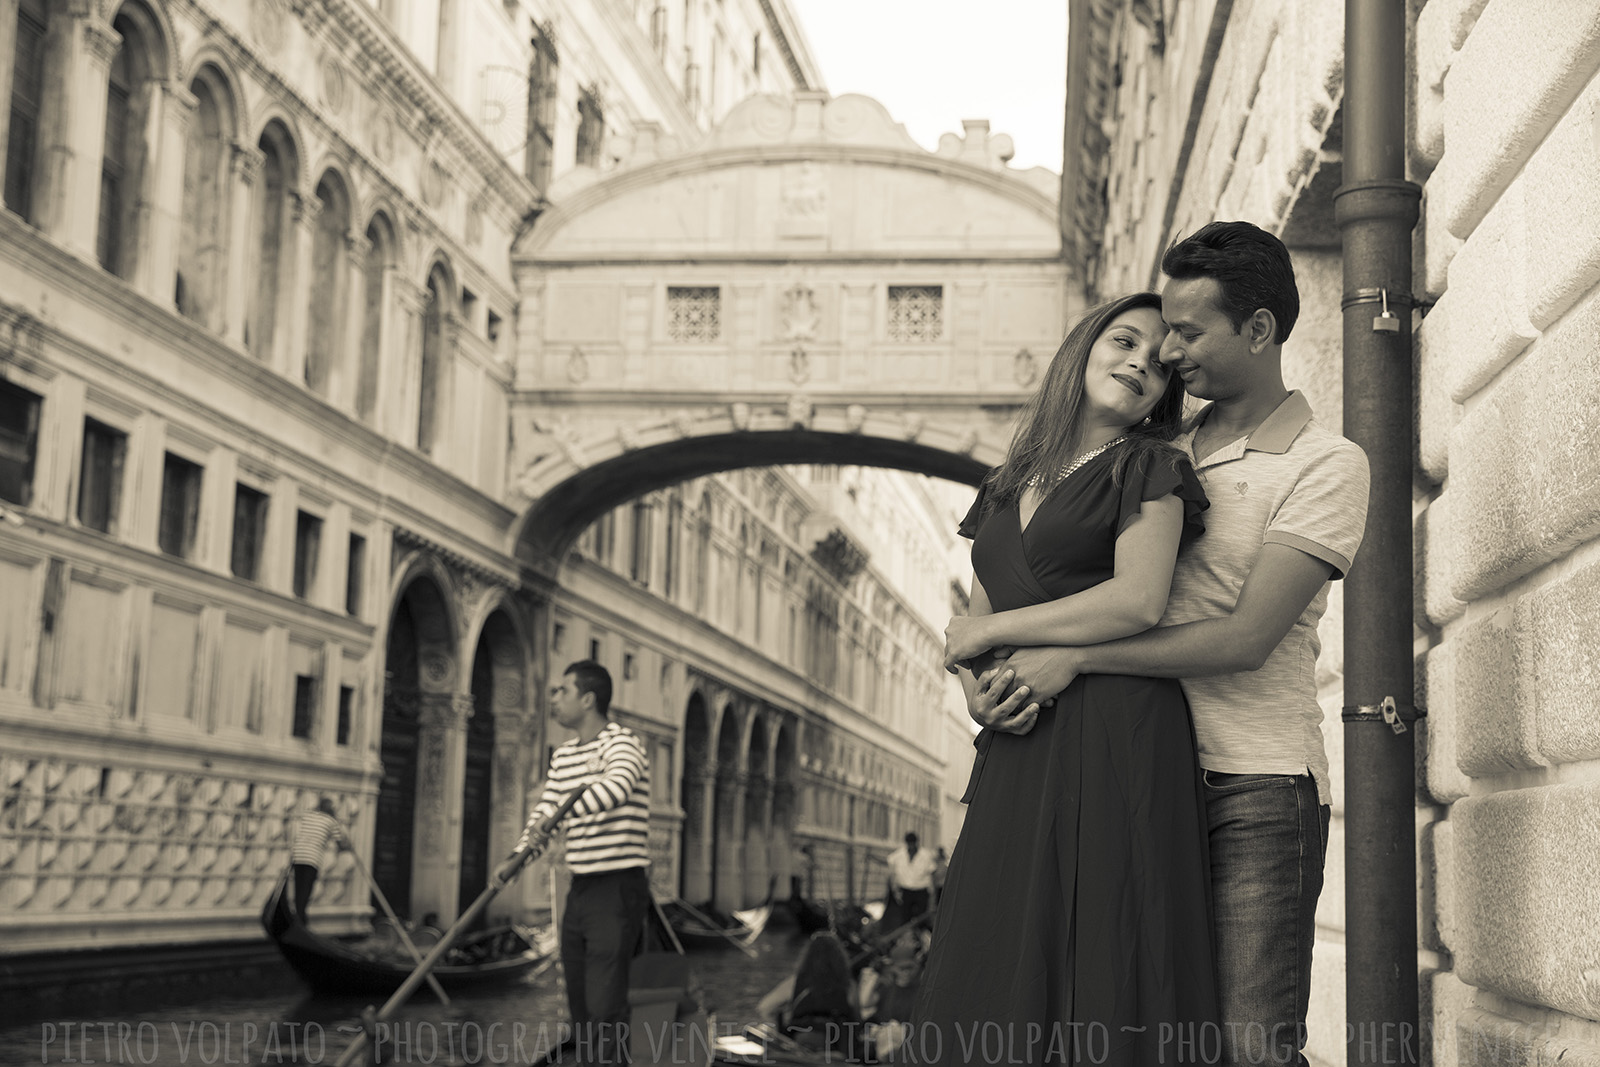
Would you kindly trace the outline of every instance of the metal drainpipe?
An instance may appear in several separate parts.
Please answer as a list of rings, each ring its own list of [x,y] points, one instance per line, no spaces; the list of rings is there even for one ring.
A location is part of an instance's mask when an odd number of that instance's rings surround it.
[[[1345,584],[1345,802],[1347,1062],[1352,1065],[1419,1062],[1415,834],[1412,573],[1412,231],[1418,218],[1421,187],[1406,180],[1406,0],[1346,0],[1343,184],[1333,195],[1343,245],[1344,433],[1367,452],[1372,478],[1365,542]]]

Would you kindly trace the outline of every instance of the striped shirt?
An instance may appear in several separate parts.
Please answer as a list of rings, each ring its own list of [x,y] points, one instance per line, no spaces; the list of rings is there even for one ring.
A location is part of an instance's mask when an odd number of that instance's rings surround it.
[[[293,840],[291,859],[293,863],[319,868],[326,849],[331,839],[343,839],[343,830],[338,820],[320,810],[312,810],[301,815],[298,820],[296,832]]]
[[[566,834],[566,861],[574,874],[593,874],[648,866],[649,777],[646,751],[637,736],[616,722],[608,722],[595,739],[585,744],[575,739],[558,746],[552,755],[549,775],[540,799],[530,815],[521,844],[525,845],[531,832],[560,806],[573,789],[585,790],[561,825]]]

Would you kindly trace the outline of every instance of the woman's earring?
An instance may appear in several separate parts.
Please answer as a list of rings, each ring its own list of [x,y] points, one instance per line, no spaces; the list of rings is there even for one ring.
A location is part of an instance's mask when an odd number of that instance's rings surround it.
[[[1142,425],[1149,426],[1152,422],[1152,415],[1147,415],[1142,421]]]

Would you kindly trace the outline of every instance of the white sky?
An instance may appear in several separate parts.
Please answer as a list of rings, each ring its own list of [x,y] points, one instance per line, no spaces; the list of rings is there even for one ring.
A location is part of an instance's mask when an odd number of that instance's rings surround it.
[[[1010,134],[1016,148],[1011,167],[1045,166],[1060,173],[1062,156],[1068,0],[790,0],[833,96],[857,91],[878,99],[921,145],[934,150],[942,133],[962,133],[962,119],[989,119],[991,132]]]

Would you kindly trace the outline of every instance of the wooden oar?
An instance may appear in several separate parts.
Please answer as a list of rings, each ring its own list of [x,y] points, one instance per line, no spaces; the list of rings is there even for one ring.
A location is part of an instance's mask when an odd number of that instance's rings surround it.
[[[937,908],[921,914],[909,921],[883,935],[876,935],[866,938],[868,945],[866,950],[852,957],[849,962],[852,967],[872,956],[881,954],[892,948],[895,942],[901,934],[913,929],[933,917]],[[882,944],[882,948],[875,947]]]
[[[692,916],[698,919],[712,932],[721,936],[737,947],[748,956],[754,958],[759,955],[758,951],[740,940],[731,932],[719,926],[714,919],[679,898],[674,902]]]
[[[416,963],[421,964],[423,960],[422,955],[411,939],[404,925],[395,912],[375,879],[352,847],[349,850],[356,868],[367,882],[374,896],[385,914],[396,930],[402,942]],[[446,992],[432,973],[427,973],[425,979],[442,1004],[448,1006],[451,1002]]]
[[[456,920],[413,972],[376,1013],[363,1013],[363,1030],[344,1051],[336,1062],[336,1067],[347,1067],[368,1043],[369,1023],[375,1025],[384,1022],[409,999],[431,970],[447,952],[459,936],[470,928],[499,892],[512,882],[526,864],[539,852],[531,846],[531,841],[546,836],[574,806],[587,786],[580,785],[572,790],[552,814],[544,820],[539,829],[530,839],[530,848],[513,853],[514,864],[503,881],[496,870],[484,891]]]

